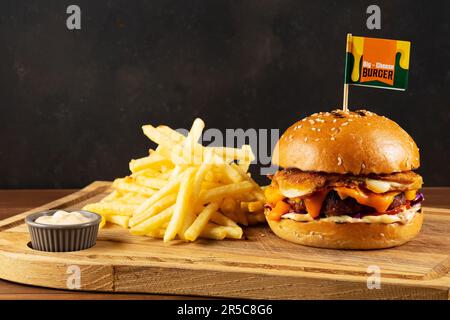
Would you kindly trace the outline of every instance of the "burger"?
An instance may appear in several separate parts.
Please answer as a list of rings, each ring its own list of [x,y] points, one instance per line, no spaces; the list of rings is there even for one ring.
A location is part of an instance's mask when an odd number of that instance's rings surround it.
[[[413,171],[419,167],[420,163],[418,147],[412,138],[395,122],[367,110],[349,111],[334,110],[336,111],[316,113],[293,124],[280,138],[274,150],[272,162],[280,168],[274,175],[269,176],[271,183],[265,190],[266,200],[265,215],[270,227],[277,236],[286,240],[308,246],[339,249],[375,249],[392,247],[404,244],[419,234],[423,220],[423,213],[420,202],[424,199],[420,191],[423,181],[421,176]]]

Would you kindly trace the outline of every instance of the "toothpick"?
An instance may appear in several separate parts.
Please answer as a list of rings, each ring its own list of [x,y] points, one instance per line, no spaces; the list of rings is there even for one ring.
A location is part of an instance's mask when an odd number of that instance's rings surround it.
[[[349,33],[348,35],[347,33],[346,48],[345,68],[344,73],[344,81],[343,100],[343,111],[348,111],[348,99],[349,85],[350,84],[346,83],[347,75],[347,71],[348,57],[347,53],[351,51],[350,44],[351,46],[352,34]]]

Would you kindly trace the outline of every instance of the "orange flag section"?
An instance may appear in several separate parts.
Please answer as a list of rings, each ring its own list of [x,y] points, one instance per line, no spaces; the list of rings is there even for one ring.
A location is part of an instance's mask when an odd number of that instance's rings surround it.
[[[361,78],[360,82],[376,81],[376,80],[390,85],[394,85],[395,62],[397,47],[396,40],[365,38],[364,43],[363,55],[361,71]]]

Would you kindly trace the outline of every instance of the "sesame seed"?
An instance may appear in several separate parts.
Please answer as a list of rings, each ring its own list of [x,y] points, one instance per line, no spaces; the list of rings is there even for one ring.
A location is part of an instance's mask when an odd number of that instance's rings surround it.
[[[334,127],[330,129],[332,130],[330,131],[333,131],[337,128]]]
[[[316,122],[314,120],[310,119],[308,120],[310,124],[314,124]]]
[[[334,135],[333,137],[332,135],[331,140],[334,141],[335,139]]]
[[[316,128],[314,127],[312,127],[311,130],[316,131]]]
[[[366,167],[364,163],[362,163],[361,166],[362,169],[365,169]]]
[[[345,126],[348,125],[348,122],[345,122],[341,124],[341,126]]]
[[[326,121],[320,118],[317,118],[316,121],[318,122],[323,123]]]
[[[337,158],[339,167],[341,164],[342,166],[342,158],[339,156]]]
[[[316,137],[315,141],[319,141],[321,139],[317,138]]]
[[[304,140],[306,143],[308,139],[308,137],[305,137]]]
[[[337,119],[333,119],[333,123],[336,123]]]
[[[320,128],[316,128],[318,129],[316,130],[320,132],[322,130]]]

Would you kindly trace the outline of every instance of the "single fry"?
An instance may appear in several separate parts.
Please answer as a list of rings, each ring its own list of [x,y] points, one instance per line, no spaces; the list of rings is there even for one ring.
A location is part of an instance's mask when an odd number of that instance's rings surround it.
[[[142,128],[144,135],[145,135],[151,140],[159,145],[168,145],[168,146],[176,144],[169,136],[156,129],[156,128],[150,125],[143,125]]]
[[[117,179],[113,182],[113,186],[114,188],[122,193],[136,193],[146,197],[149,197],[156,193],[156,190],[136,184],[134,178],[128,177],[127,178]]]
[[[120,197],[120,192],[117,190],[115,190],[101,200],[101,202],[109,202],[113,201],[118,198]]]
[[[224,240],[227,235],[227,230],[219,226],[217,226],[211,223],[208,223],[202,231],[201,233],[201,237],[203,238],[217,240]]]
[[[229,165],[224,165],[220,166],[222,167],[224,171],[226,176],[234,183],[235,183],[239,182],[243,180],[242,177],[238,171],[233,167]]]
[[[239,227],[218,226],[211,223],[208,223],[204,230],[202,232],[200,237],[218,240],[222,240],[225,238],[241,239],[243,234],[243,230]]]
[[[156,169],[162,165],[171,165],[170,160],[167,159],[158,154],[154,153],[150,156],[149,156],[137,159],[132,159],[129,164],[130,171],[133,173],[147,169]]]
[[[243,181],[237,183],[223,186],[204,191],[201,193],[200,198],[201,203],[207,203],[220,200],[226,197],[231,197],[235,195],[251,191],[254,187],[251,182],[247,181]]]
[[[224,226],[234,227],[238,227],[238,226],[235,222],[235,221],[227,217],[221,213],[216,211],[216,212],[213,213],[211,217],[211,221],[219,225]]]
[[[261,201],[259,200],[257,201],[250,202],[246,205],[248,205],[248,211],[251,212],[257,212],[263,210],[264,206],[264,201]]]
[[[149,177],[157,177],[161,175],[161,172],[158,170],[151,168],[146,168],[148,169],[141,170],[131,174],[130,176],[133,178],[140,176]]]
[[[137,206],[117,203],[107,202],[100,202],[98,203],[89,204],[83,207],[83,210],[85,210],[97,213],[101,215],[113,215],[132,216],[136,210]]]
[[[217,182],[212,182],[203,180],[201,184],[201,188],[200,191],[210,189],[222,186],[223,185]]]
[[[105,218],[107,222],[110,222],[116,224],[125,228],[128,228],[128,222],[130,218],[129,216],[117,215],[106,215]]]
[[[163,238],[165,233],[165,229],[159,229],[150,231],[148,234],[145,235],[152,238],[162,239]]]
[[[205,175],[211,167],[210,161],[212,160],[212,152],[210,151],[208,152],[207,152],[205,156],[205,160],[199,168],[195,176],[193,187],[193,194],[195,198],[193,202],[194,202],[194,206],[196,204],[202,188],[202,184]]]
[[[250,162],[246,161],[239,161],[238,165],[239,167],[243,172],[247,172],[249,170]]]
[[[177,234],[182,227],[190,209],[191,208],[189,203],[191,196],[192,190],[190,187],[193,181],[195,172],[194,168],[188,168],[184,174],[180,185],[176,203],[175,202],[174,212],[167,228],[166,232],[164,236],[164,243],[174,239]]]
[[[250,146],[248,145],[242,145],[241,149],[226,147],[211,147],[211,149],[227,163],[231,163],[230,162],[235,160],[252,162],[255,158],[255,157]]]
[[[171,206],[175,203],[177,197],[177,193],[171,193],[156,202],[146,211],[140,214],[135,214],[130,220],[130,226],[132,227],[152,217]]]
[[[136,178],[136,183],[140,185],[145,187],[154,189],[158,189],[158,190],[162,188],[167,184],[167,180],[166,179],[154,178],[148,178],[143,176],[139,176],[137,177]]]
[[[104,215],[101,215],[101,221],[99,225],[100,230],[102,227],[103,229],[106,223],[106,220]]]
[[[205,126],[205,124],[203,120],[199,118],[196,118],[193,123],[189,132],[187,139],[190,139],[192,143],[191,144],[193,145],[198,142],[201,136],[203,130]]]
[[[170,181],[162,188],[154,194],[147,200],[138,207],[136,211],[136,214],[141,214],[148,210],[149,208],[159,200],[165,196],[171,193],[175,193],[178,189],[180,184],[181,176],[178,176],[178,177]]]
[[[174,130],[169,127],[164,125],[161,125],[156,128],[160,133],[165,135],[170,138],[170,139],[176,143],[182,143],[186,138],[184,135]]]
[[[116,200],[117,202],[125,204],[138,205],[142,204],[147,198],[146,197],[136,193],[126,193],[125,195],[121,197]]]
[[[133,235],[145,235],[151,232],[156,230],[164,225],[164,223],[169,222],[173,214],[174,210],[174,206],[171,206],[160,213],[148,219],[141,223],[131,227],[130,232]]]
[[[225,229],[227,234],[227,238],[240,239],[242,238],[243,232],[242,228],[238,227],[230,227],[226,226],[224,227],[220,227]]]
[[[212,202],[202,210],[190,227],[187,229],[184,235],[185,239],[189,240],[190,241],[195,241],[207,224],[214,212],[216,212],[219,208],[219,202]]]

